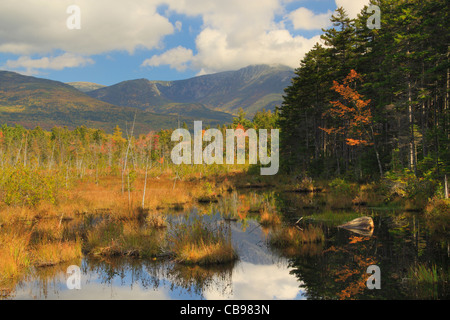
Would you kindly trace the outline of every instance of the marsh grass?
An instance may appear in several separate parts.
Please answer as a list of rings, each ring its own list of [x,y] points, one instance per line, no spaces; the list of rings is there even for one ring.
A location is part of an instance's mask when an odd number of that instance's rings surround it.
[[[28,248],[31,236],[31,232],[24,230],[19,230],[7,231],[3,230],[0,234],[0,287],[8,287],[9,284],[23,274],[32,264],[32,260]]]
[[[448,290],[450,279],[450,270],[445,271],[441,268],[439,268],[434,264],[431,265],[423,263],[421,263],[410,267],[408,273],[408,277],[411,281],[409,288],[417,299],[438,299],[439,294],[439,290]]]
[[[61,263],[74,260],[82,256],[80,239],[69,241],[63,240],[63,233],[60,228],[55,227],[54,221],[43,221],[37,225],[26,224],[13,226],[10,225],[2,229],[0,236],[0,287],[6,294],[10,294],[18,281],[28,274],[33,268],[37,268],[57,265]]]
[[[280,214],[278,213],[276,205],[273,196],[270,195],[266,197],[265,198],[262,204],[262,208],[260,209],[259,216],[259,220],[260,224],[264,227],[272,227],[280,225],[282,221]]]
[[[158,229],[164,229],[168,227],[167,216],[164,215],[159,213],[150,213],[146,218],[146,223],[149,228]]]
[[[81,257],[82,255],[82,244],[80,240],[76,240],[78,241],[62,242],[46,243],[38,245],[32,247],[31,252],[32,259],[33,265],[37,267],[41,267],[54,266],[68,261],[72,261]]]
[[[161,234],[150,228],[144,228],[138,223],[134,222],[104,221],[87,233],[87,238],[84,244],[84,253],[102,256],[130,256],[142,258],[158,257],[161,253]]]
[[[282,223],[281,218],[277,212],[271,211],[266,209],[262,209],[260,213],[260,224],[264,227],[271,227],[279,225]]]
[[[297,249],[306,244],[319,243],[323,242],[325,240],[325,236],[322,229],[318,226],[310,225],[303,230],[299,230],[297,227],[290,227],[280,228],[272,232],[272,233],[269,237],[269,244],[276,248],[281,248],[285,249],[288,248]]]
[[[430,266],[423,264],[419,264],[410,268],[409,273],[409,278],[418,283],[425,284],[437,284],[437,283],[450,280],[450,274],[447,273],[440,269],[434,264]]]
[[[233,192],[230,196],[224,197],[218,200],[217,209],[224,218],[226,220],[238,220],[239,218],[238,212],[239,202],[238,196],[236,192]]]
[[[198,218],[196,219],[177,224],[172,227],[167,239],[170,250],[173,254],[177,262],[185,264],[201,265],[222,264],[231,262],[237,259],[237,254],[232,245],[230,237],[227,237],[225,228],[221,225],[211,223],[207,223]]]

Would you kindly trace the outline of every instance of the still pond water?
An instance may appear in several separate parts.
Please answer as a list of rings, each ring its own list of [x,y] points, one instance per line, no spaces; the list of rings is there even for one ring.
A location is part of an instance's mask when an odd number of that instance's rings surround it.
[[[448,235],[429,231],[433,229],[423,221],[420,213],[409,213],[377,208],[354,209],[345,211],[329,209],[319,196],[290,193],[275,193],[261,190],[229,193],[217,203],[200,206],[189,215],[201,215],[203,219],[226,225],[230,238],[239,256],[239,260],[230,265],[209,268],[184,266],[168,261],[85,257],[76,263],[82,268],[81,290],[68,290],[66,269],[70,264],[36,270],[18,284],[11,299],[179,299],[194,300],[215,299],[263,300],[346,299],[450,299],[450,285],[446,279],[430,284],[418,282],[414,275],[421,266],[433,268],[448,275],[450,264],[450,252]],[[282,250],[271,247],[268,240],[275,227],[262,227],[256,215],[251,213],[251,206],[265,198],[281,218],[283,225],[293,225],[300,217],[304,217],[299,225],[302,229],[309,224],[320,226],[325,234],[325,242],[306,244],[294,250]],[[373,233],[360,234],[338,228],[339,224],[361,216],[372,216],[375,226]],[[369,290],[366,285],[367,269],[371,265],[378,265],[381,271],[381,290]],[[179,212],[167,212],[174,221],[184,215]]]

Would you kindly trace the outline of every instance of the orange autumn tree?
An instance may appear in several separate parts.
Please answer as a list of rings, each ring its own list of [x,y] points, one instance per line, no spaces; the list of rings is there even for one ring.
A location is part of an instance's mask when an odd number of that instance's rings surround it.
[[[356,91],[356,86],[358,81],[362,81],[361,76],[355,70],[351,70],[348,76],[344,79],[342,84],[334,80],[331,89],[338,93],[341,97],[341,101],[330,101],[331,107],[322,115],[334,117],[340,120],[341,125],[330,128],[319,128],[329,134],[337,134],[344,135],[346,139],[346,144],[353,147],[358,146],[372,146],[376,154],[381,177],[383,173],[378,150],[376,146],[374,137],[375,135],[373,127],[373,117],[369,107],[371,100],[364,100],[364,96]]]

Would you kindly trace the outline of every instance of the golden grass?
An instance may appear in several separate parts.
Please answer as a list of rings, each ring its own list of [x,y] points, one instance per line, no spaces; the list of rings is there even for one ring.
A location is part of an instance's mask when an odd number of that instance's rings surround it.
[[[103,221],[100,225],[93,229],[88,231],[87,235],[87,239],[84,245],[84,251],[89,254],[104,256],[130,256],[146,258],[159,256],[162,252],[161,248],[162,238],[161,234],[152,229],[141,227],[138,222],[132,221],[127,222],[109,221]]]
[[[32,262],[34,266],[39,267],[53,266],[65,262],[72,261],[82,256],[82,246],[81,241],[77,240],[79,241],[63,242],[47,243],[34,246],[31,252]]]
[[[226,237],[226,230],[221,226],[216,226],[213,224],[208,224],[198,218],[193,221],[187,221],[174,226],[168,236],[168,241],[169,249],[174,256],[177,262],[187,264],[207,265],[214,264],[222,264],[231,262],[237,260],[237,254],[231,243],[231,239]]]
[[[28,247],[31,236],[31,232],[23,232],[21,229],[16,231],[8,232],[2,231],[0,234],[0,286],[5,286],[11,281],[20,276],[32,263]]]
[[[39,267],[50,266],[73,260],[81,257],[81,240],[64,242],[60,241],[49,241],[55,237],[51,235],[37,236],[35,228],[23,226],[13,228],[9,227],[3,230],[0,234],[0,288],[7,294],[14,288],[15,284],[22,277],[30,271],[31,267]]]
[[[281,219],[278,213],[274,212],[272,212],[262,209],[260,215],[260,223],[261,225],[266,227],[269,226],[276,226],[281,224]]]
[[[152,213],[147,216],[146,221],[147,225],[151,228],[158,229],[164,229],[168,227],[167,218],[167,217],[161,214],[157,213]]]
[[[281,228],[273,232],[270,237],[269,240],[270,245],[279,248],[286,248],[290,247],[294,248],[298,248],[305,244],[315,243],[319,243],[325,241],[325,236],[322,229],[319,226],[310,225],[303,230],[299,230],[298,228],[294,227]]]
[[[227,263],[233,261],[238,257],[231,244],[227,243],[218,242],[214,243],[206,243],[202,241],[198,244],[192,243],[188,243],[181,247],[176,253],[176,259],[179,263],[200,265],[221,264]]]

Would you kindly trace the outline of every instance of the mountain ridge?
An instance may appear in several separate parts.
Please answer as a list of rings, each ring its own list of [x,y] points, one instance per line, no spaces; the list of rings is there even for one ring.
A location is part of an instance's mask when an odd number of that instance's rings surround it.
[[[87,93],[91,97],[120,106],[130,106],[141,109],[160,107],[173,103],[184,104],[200,104],[212,110],[236,114],[241,107],[251,115],[263,109],[272,109],[281,104],[284,91],[294,76],[294,69],[281,65],[253,65],[237,70],[199,76],[183,80],[167,81],[154,81],[146,79],[139,79],[124,81],[108,87],[98,89]]]
[[[171,81],[161,81],[142,79],[124,81],[114,85],[89,91],[91,89],[102,85],[86,82],[65,83],[47,79],[27,76],[8,71],[0,71],[0,124],[20,124],[28,128],[38,126],[48,130],[55,126],[67,126],[72,128],[83,125],[111,132],[117,124],[122,127],[131,122],[136,114],[136,132],[143,133],[153,130],[174,128],[181,122],[192,123],[196,120],[203,121],[205,125],[214,126],[230,123],[241,107],[249,116],[263,109],[269,110],[281,104],[284,89],[294,76],[294,70],[284,66],[255,65],[233,71],[228,71],[181,80]]]
[[[82,125],[93,128],[102,129],[108,132],[112,132],[116,125],[123,127],[132,122],[136,114],[136,134],[147,133],[152,130],[176,128],[179,116],[159,114],[134,108],[117,106],[92,98],[71,86],[62,82],[27,76],[8,71],[0,71],[0,124],[19,124],[27,128],[32,128],[39,126],[45,129],[51,129],[55,126],[65,126],[72,128]],[[189,122],[196,120],[201,120],[210,125],[224,124],[222,120],[185,116],[181,120]],[[231,122],[232,117],[226,119]]]

